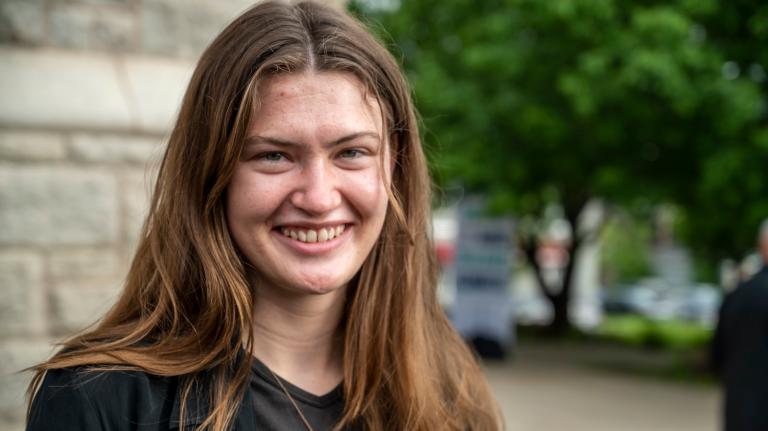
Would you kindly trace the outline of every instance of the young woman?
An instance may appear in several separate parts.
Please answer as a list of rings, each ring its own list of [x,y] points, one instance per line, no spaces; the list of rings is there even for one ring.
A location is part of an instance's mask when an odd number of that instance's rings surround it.
[[[256,5],[230,24],[205,51],[191,80],[161,166],[147,222],[120,299],[96,327],[65,342],[61,351],[38,367],[30,388],[29,430],[238,429],[326,430],[331,429],[397,430],[500,430],[500,413],[474,357],[450,325],[437,302],[435,269],[430,238],[430,183],[407,85],[394,59],[358,22],[340,12],[314,3],[289,4],[268,2]]]

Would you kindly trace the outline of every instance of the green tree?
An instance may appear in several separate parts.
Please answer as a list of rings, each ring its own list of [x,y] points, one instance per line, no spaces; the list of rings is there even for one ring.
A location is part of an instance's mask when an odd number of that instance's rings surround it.
[[[601,238],[601,256],[602,280],[606,285],[611,286],[632,283],[643,277],[651,275],[650,251],[652,230],[649,222],[635,217],[628,213],[618,211],[605,223]]]
[[[724,60],[723,73],[732,82],[723,91],[731,90],[742,94],[742,98],[749,99],[749,103],[733,105],[735,120],[718,122],[717,127],[723,128],[720,139],[701,162],[702,175],[694,192],[680,200],[686,216],[683,223],[684,235],[707,264],[725,257],[742,257],[752,249],[759,223],[768,216],[768,180],[765,173],[768,165],[768,49],[763,48],[768,46],[768,2],[746,0],[717,1],[715,12],[702,17],[701,27],[707,40],[719,51]],[[759,109],[756,116],[751,107],[756,86],[760,94]]]
[[[437,181],[461,181],[466,187],[490,194],[497,209],[512,210],[524,220],[538,220],[546,206],[558,202],[573,233],[568,249],[571,257],[560,286],[549,286],[541,275],[536,257],[542,229],[537,223],[521,223],[519,243],[555,313],[552,327],[557,333],[569,328],[568,304],[571,294],[575,257],[584,243],[594,240],[595,233],[579,230],[579,219],[586,204],[595,197],[617,205],[639,200],[674,202],[692,210],[719,205],[706,199],[744,178],[743,167],[756,163],[749,155],[764,141],[759,137],[747,143],[743,140],[755,132],[765,102],[759,86],[742,76],[734,77],[725,66],[729,50],[755,38],[740,35],[739,43],[714,41],[707,29],[729,5],[712,0],[643,1],[601,0],[460,0],[445,2],[404,1],[393,11],[372,11],[357,3],[352,6],[376,20],[401,57],[414,89],[416,102],[423,118],[424,136]],[[737,159],[727,175],[719,168],[724,159]],[[740,23],[754,18],[742,8],[734,20]]]

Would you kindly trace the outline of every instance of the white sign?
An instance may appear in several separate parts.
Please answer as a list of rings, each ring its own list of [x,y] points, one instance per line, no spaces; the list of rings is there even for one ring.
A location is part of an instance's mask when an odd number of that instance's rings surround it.
[[[482,337],[494,340],[506,349],[513,341],[513,307],[510,289],[511,267],[513,256],[512,238],[513,230],[513,221],[508,217],[488,215],[485,202],[481,197],[469,197],[459,204],[459,230],[456,248],[455,270],[456,274],[456,299],[452,315],[454,324],[461,334],[467,338]]]

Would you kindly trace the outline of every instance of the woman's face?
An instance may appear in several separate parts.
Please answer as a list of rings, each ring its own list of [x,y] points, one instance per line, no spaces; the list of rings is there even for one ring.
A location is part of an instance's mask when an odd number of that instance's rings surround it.
[[[365,96],[362,85],[353,75],[333,72],[307,72],[277,75],[263,82],[259,89],[260,104],[249,127],[248,137],[227,193],[227,222],[234,241],[258,274],[260,283],[298,293],[325,293],[346,285],[359,269],[379,237],[388,207],[387,186],[390,177],[389,164],[381,162],[390,158],[382,125],[381,113],[375,101]]]

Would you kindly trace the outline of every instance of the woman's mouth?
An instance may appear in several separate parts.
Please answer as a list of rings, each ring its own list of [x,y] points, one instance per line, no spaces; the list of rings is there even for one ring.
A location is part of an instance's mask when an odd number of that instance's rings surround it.
[[[346,227],[345,223],[340,225],[323,227],[318,229],[313,229],[298,227],[280,227],[278,230],[281,234],[291,239],[305,243],[323,243],[341,235],[344,231]]]

